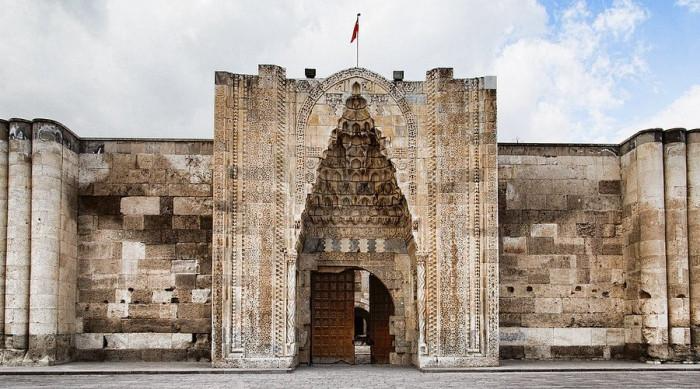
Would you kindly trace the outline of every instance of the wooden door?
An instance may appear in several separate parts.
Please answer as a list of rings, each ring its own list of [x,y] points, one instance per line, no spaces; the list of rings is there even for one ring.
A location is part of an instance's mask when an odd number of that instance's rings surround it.
[[[377,277],[370,275],[370,310],[368,328],[368,336],[371,341],[371,363],[384,364],[388,364],[390,354],[393,350],[393,344],[394,336],[389,333],[389,321],[390,317],[394,312],[394,307],[392,299],[387,289]]]
[[[354,345],[353,341],[354,331],[354,273],[351,269],[340,273],[312,273],[311,310],[312,336],[311,343],[313,363],[335,363],[341,361],[354,365]]]

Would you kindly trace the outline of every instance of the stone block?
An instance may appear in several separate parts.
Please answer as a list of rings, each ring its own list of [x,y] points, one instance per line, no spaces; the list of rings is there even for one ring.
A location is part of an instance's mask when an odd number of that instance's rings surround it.
[[[189,348],[193,346],[193,334],[189,333],[172,333],[172,348],[177,349],[185,349]]]
[[[194,303],[208,303],[210,302],[211,294],[211,290],[209,289],[195,289],[191,291],[192,295],[192,300],[190,300]]]
[[[563,309],[562,300],[558,298],[534,298],[535,302],[534,304],[536,313],[561,313]]]
[[[177,197],[173,199],[174,215],[210,215],[212,211],[212,200],[208,197]]]
[[[114,333],[110,334],[105,334],[106,348],[107,349],[120,350],[128,348],[128,334],[120,333]]]
[[[200,304],[191,303],[187,304],[179,304],[178,311],[178,319],[207,319],[211,317],[211,307],[207,304]],[[191,331],[194,332],[202,332],[200,331]]]
[[[153,197],[135,196],[133,197],[125,197],[121,199],[121,205],[120,209],[122,214],[127,215],[160,215],[160,197]]]
[[[524,346],[525,359],[536,360],[545,360],[552,359],[551,346],[547,345],[540,346]]]
[[[84,333],[82,334],[76,334],[75,339],[76,349],[102,349],[104,342],[104,335],[101,333]]]
[[[129,259],[134,260],[144,259],[146,252],[146,245],[141,242],[123,241],[122,244],[122,249],[121,251],[122,255],[122,259],[129,260]]]
[[[624,345],[625,341],[625,328],[608,328],[606,336],[606,344],[609,346],[615,346]]]
[[[592,343],[592,328],[553,328],[552,344],[559,346],[590,346]]]
[[[504,235],[501,239],[503,250],[504,253],[509,254],[523,254],[527,252],[527,239],[524,237],[505,237]]]
[[[500,359],[521,359],[525,358],[525,353],[524,346],[505,346],[501,345],[500,348]]]
[[[555,358],[570,359],[603,359],[605,346],[553,346],[551,349],[552,356]]]
[[[171,272],[180,274],[183,273],[195,274],[199,272],[197,260],[173,260],[172,265]]]
[[[690,344],[690,328],[672,327],[674,328],[670,328],[669,335],[669,343],[674,344],[685,345]]]
[[[603,180],[598,182],[598,192],[601,194],[612,194],[619,195],[621,192],[621,180]]]
[[[157,304],[161,304],[170,303],[173,296],[173,292],[172,291],[160,290],[157,290],[153,291],[151,302]]]
[[[129,349],[170,349],[172,345],[172,335],[169,333],[130,333],[128,336],[128,341]]]
[[[177,289],[182,290],[188,290],[195,289],[198,285],[198,278],[201,277],[194,273],[190,274],[175,274],[175,285]],[[211,278],[208,279],[211,280]]]
[[[125,318],[129,316],[128,307],[129,305],[125,303],[108,303],[107,306],[107,318]]]
[[[178,216],[174,216],[172,220],[172,229],[200,229],[200,215],[180,215]]]

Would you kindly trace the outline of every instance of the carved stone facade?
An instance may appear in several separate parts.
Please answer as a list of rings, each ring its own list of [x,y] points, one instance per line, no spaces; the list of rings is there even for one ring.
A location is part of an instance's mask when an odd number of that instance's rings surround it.
[[[286,79],[283,68],[261,65],[257,77],[217,72],[214,155],[214,285],[213,358],[216,365],[262,368],[291,368],[298,363],[299,350],[305,351],[309,273],[324,268],[361,268],[376,274],[400,304],[395,313],[396,350],[391,362],[433,368],[493,365],[498,363],[498,310],[496,128],[495,84],[494,78],[453,79],[451,69],[430,70],[424,82],[391,82],[365,69],[351,68],[319,81]],[[296,316],[287,312],[291,295],[295,298]],[[423,301],[416,301],[412,291],[421,284]],[[296,283],[288,282],[295,260],[298,276]],[[419,263],[423,279],[417,279]]]
[[[215,140],[82,139],[51,119],[0,121],[0,365],[52,364],[78,360],[210,360],[214,365],[252,369],[289,369],[314,360],[314,301],[335,302],[322,294],[331,289],[350,308],[359,301],[371,329],[382,329],[382,353],[359,358],[430,369],[496,365],[499,359],[619,359],[697,362],[700,350],[700,129],[644,130],[619,145],[496,144],[496,87],[494,78],[454,79],[451,69],[431,69],[423,81],[390,81],[366,69],[349,68],[322,79],[287,79],[283,68],[264,64],[257,75],[215,73]],[[380,302],[382,315],[372,316],[372,298]],[[364,273],[368,286],[346,275]],[[339,292],[330,280],[343,278],[345,286]],[[321,278],[328,290],[315,288]]]

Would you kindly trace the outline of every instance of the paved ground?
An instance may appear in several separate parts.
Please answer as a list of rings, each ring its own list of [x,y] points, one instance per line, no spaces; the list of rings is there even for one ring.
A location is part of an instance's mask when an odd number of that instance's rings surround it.
[[[221,374],[242,373],[238,369],[215,368],[208,362],[167,362],[110,361],[106,362],[75,362],[52,366],[0,366],[0,376],[7,375],[83,375],[159,374]],[[458,369],[459,373],[504,372],[534,372],[625,371],[629,372],[638,371],[696,371],[700,374],[700,363],[696,364],[675,363],[653,364],[624,360],[594,361],[544,361],[522,360],[501,360],[500,366]],[[342,371],[349,369],[356,371],[364,369],[383,369],[389,371],[393,371],[391,367],[385,366],[350,366],[342,365],[316,365],[313,369],[328,369]],[[296,373],[310,368],[302,366],[296,369]],[[408,370],[417,370],[411,366]]]
[[[294,373],[262,374],[147,374],[93,375],[0,375],[0,387],[23,388],[129,388],[189,388],[334,388],[420,388],[437,387],[441,388],[492,387],[515,388],[549,387],[566,388],[572,387],[635,388],[700,388],[700,370],[694,369],[682,371],[660,371],[654,368],[638,371],[536,371],[514,372],[501,371],[470,373],[423,373],[411,368],[364,366],[299,367]]]

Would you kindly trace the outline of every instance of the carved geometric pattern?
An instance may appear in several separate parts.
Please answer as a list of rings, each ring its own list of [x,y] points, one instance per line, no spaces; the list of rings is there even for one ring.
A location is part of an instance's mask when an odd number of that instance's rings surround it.
[[[405,98],[405,92],[378,74],[363,68],[351,68],[336,73],[315,85],[305,84],[304,88],[309,88],[304,90],[308,95],[300,109],[295,127],[296,143],[295,149],[296,165],[295,203],[299,206],[303,205],[307,195],[304,180],[304,162],[307,157],[305,153],[305,134],[308,120],[312,110],[318,99],[334,86],[343,80],[355,77],[364,79],[380,87],[387,92],[399,107],[406,121],[408,132],[408,144],[410,165],[409,170],[409,185],[410,191],[407,195],[407,199],[411,208],[415,203],[416,197],[416,175],[416,152],[417,122]]]
[[[285,189],[286,167],[286,77],[283,71],[275,71],[276,79],[276,117],[277,126],[275,136],[275,225],[274,266],[275,270],[274,281],[274,322],[273,326],[275,335],[274,344],[275,355],[284,355],[285,351],[287,325],[285,300],[288,295],[286,285],[287,274],[285,253],[286,245],[285,239],[286,219],[286,198],[287,194]]]
[[[426,353],[425,346],[425,264],[424,259],[421,255],[421,258],[417,259],[416,270],[417,295],[416,299],[417,303],[418,327],[419,331],[418,344],[419,348],[417,352],[421,355]]]
[[[348,98],[345,109],[336,129],[332,131],[328,149],[324,152],[319,164],[317,179],[311,192],[308,196],[302,217],[304,232],[307,239],[325,240],[334,238],[338,242],[361,239],[370,241],[372,245],[381,242],[382,246],[376,250],[384,250],[384,240],[399,237],[406,242],[411,236],[409,211],[406,201],[399,188],[395,178],[395,168],[387,158],[384,146],[384,140],[369,114],[367,102],[359,93],[359,85],[356,84],[357,93]],[[324,250],[331,251],[341,250],[340,246],[333,248],[330,239]]]
[[[392,82],[364,69],[348,69],[323,80],[286,80],[282,68],[262,65],[258,76],[229,75],[226,79],[217,79],[214,155],[213,266],[213,359],[231,364],[249,363],[258,366],[280,366],[294,363],[299,346],[295,333],[306,336],[297,322],[296,261],[288,251],[301,249],[324,266],[367,266],[396,281],[395,271],[387,267],[398,254],[413,252],[406,243],[413,234],[416,256],[415,269],[417,337],[409,348],[417,351],[421,366],[470,366],[498,356],[498,243],[495,90],[484,89],[483,79],[456,80],[444,69],[429,71],[425,82]],[[327,130],[328,113],[341,113],[349,79],[356,79],[365,86],[361,90],[368,103],[358,98],[349,103],[366,106],[367,117],[345,118],[347,124],[370,124],[355,131],[341,122],[332,134],[328,151],[316,146],[319,134]],[[394,101],[403,116],[401,126],[392,127],[391,146],[384,149],[384,139],[368,115],[383,113],[381,123],[394,113]],[[321,122],[310,127],[311,147],[304,141],[312,109],[323,98]],[[413,104],[421,109],[420,140],[417,118],[412,114]],[[363,211],[344,214],[344,207]],[[375,213],[391,208],[388,214]],[[372,180],[371,170],[379,174]]]
[[[285,355],[290,356],[294,356],[296,353],[296,333],[295,326],[296,304],[296,254],[288,256],[287,265],[287,288],[286,325],[286,351]]]
[[[438,319],[440,315],[439,289],[438,278],[439,271],[437,257],[437,244],[435,235],[436,227],[436,190],[437,182],[435,143],[437,122],[436,115],[437,81],[437,72],[433,71],[428,73],[425,85],[428,106],[427,110],[428,120],[427,142],[428,148],[427,169],[429,173],[427,178],[428,194],[427,229],[427,243],[425,249],[427,254],[426,269],[426,313],[427,319],[426,342],[428,355],[439,355],[438,342],[439,336]]]

